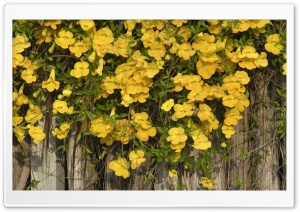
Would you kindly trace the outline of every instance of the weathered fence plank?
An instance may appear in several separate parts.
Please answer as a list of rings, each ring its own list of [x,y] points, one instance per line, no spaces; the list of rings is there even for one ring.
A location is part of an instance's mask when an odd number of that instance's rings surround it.
[[[49,143],[47,148],[45,141],[41,141],[38,145],[34,144],[31,145],[30,150],[31,154],[30,158],[31,162],[31,180],[39,181],[36,188],[32,188],[35,190],[65,190],[65,174],[63,157],[61,152],[56,150],[61,144],[61,142],[53,136],[52,137],[50,132],[49,139]],[[44,128],[44,120],[39,121],[39,125]],[[55,126],[56,121],[53,118],[51,126]]]

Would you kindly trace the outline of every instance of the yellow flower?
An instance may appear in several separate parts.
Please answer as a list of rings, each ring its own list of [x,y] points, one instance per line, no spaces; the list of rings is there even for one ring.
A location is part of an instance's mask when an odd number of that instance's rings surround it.
[[[132,32],[132,29],[133,31],[135,27],[137,22],[134,20],[128,20],[124,21],[125,30],[126,28],[127,30],[127,32]]]
[[[195,53],[196,51],[192,49],[191,45],[188,43],[184,43],[179,46],[179,51],[178,49],[177,55],[185,60],[189,60],[191,56],[192,57]]]
[[[116,176],[121,176],[125,179],[129,177],[130,176],[130,172],[128,171],[130,167],[130,165],[125,158],[119,158],[119,159],[111,161],[109,164],[109,169],[113,171],[114,171]]]
[[[218,99],[222,98],[225,94],[223,89],[219,86],[213,85],[214,86],[210,86],[208,92],[208,96],[205,98],[208,100]]]
[[[21,128],[23,127],[18,126],[14,126],[13,130],[14,134],[19,142],[21,143],[25,138],[25,129]]]
[[[50,73],[50,75],[47,81],[43,81],[42,84],[42,88],[46,88],[49,92],[53,92],[56,88],[57,91],[59,89],[60,83],[59,81],[55,81],[55,71],[53,68]]]
[[[238,78],[235,76],[226,76],[223,80],[222,88],[226,91],[227,90],[229,94],[233,94],[234,93],[241,88],[241,85],[239,81],[238,83]],[[239,80],[241,80],[240,78]],[[238,76],[239,78],[239,75]]]
[[[20,106],[24,104],[28,104],[28,98],[23,94],[24,86],[23,84],[20,88],[18,93],[13,92],[13,100],[17,106]]]
[[[144,152],[140,150],[136,150],[138,151],[131,151],[129,155],[129,159],[131,162],[131,168],[134,169],[138,168],[141,164],[142,163],[146,161],[146,159],[144,157]]]
[[[168,172],[170,177],[177,177],[177,171],[174,169],[173,169]]]
[[[127,119],[120,119],[122,120],[117,120],[115,128],[113,132],[112,137],[116,140],[120,141],[124,144],[128,144],[129,142],[133,137],[133,131],[132,127],[130,123]]]
[[[94,21],[92,20],[79,20],[79,23],[83,31],[88,31],[94,27],[95,25]]]
[[[112,94],[114,93],[114,89],[116,89],[117,88],[114,81],[115,81],[115,80],[114,76],[108,77],[110,76],[106,76],[104,80],[103,81],[103,85],[102,83],[103,88],[108,94]]]
[[[64,49],[68,49],[70,45],[74,44],[75,43],[75,39],[73,37],[73,33],[69,31],[65,31],[63,28],[58,34],[58,36],[59,37],[55,38],[55,42],[56,44]]]
[[[23,117],[18,115],[18,112],[19,108],[13,107],[13,126],[17,126],[18,125],[23,121]]]
[[[172,46],[169,50],[170,53],[172,54],[176,54],[178,51],[180,46],[181,45],[176,42],[174,42],[173,41]]]
[[[267,54],[264,52],[263,51],[255,61],[254,59],[254,64],[258,67],[267,67],[268,65]]]
[[[43,23],[45,26],[49,26],[53,29],[57,29],[57,25],[61,24],[62,21],[60,20],[46,20],[48,21],[44,21]]]
[[[177,152],[179,152],[184,148],[186,140],[187,140],[187,135],[185,133],[183,128],[181,127],[172,127],[168,132],[169,136],[167,137],[167,141],[171,142],[170,147],[176,151]]]
[[[221,22],[217,20],[210,20],[206,21],[209,22],[210,26],[209,25],[208,29],[211,34],[219,34],[222,30]]]
[[[57,100],[53,103],[53,113],[56,114],[58,112],[64,114],[62,113],[66,113],[68,112],[68,108],[67,103],[68,102]]]
[[[190,37],[191,37],[191,33],[189,28],[185,26],[182,26],[177,32],[178,35],[183,37],[183,41],[187,42]]]
[[[203,121],[207,120],[208,122],[212,122],[215,118],[214,119],[214,115],[211,111],[212,109],[206,104],[199,104],[199,110],[197,114],[197,115],[201,121]]]
[[[233,23],[231,27],[232,33],[235,33],[247,31],[250,27],[251,22],[248,20],[239,20],[237,24]]]
[[[149,139],[149,137],[153,137],[155,136],[157,132],[156,128],[151,126],[151,127],[147,129],[140,127],[136,127],[137,132],[136,133],[136,137],[141,141],[148,141]]]
[[[243,118],[240,114],[239,110],[235,109],[230,109],[232,110],[227,110],[225,113],[225,118],[224,123],[229,126],[232,125],[234,126],[235,125],[239,122],[237,121]]]
[[[163,44],[155,42],[156,43],[151,44],[149,51],[148,49],[148,54],[152,57],[153,57],[157,60],[161,60],[163,56],[164,56],[166,52],[165,47]]]
[[[173,43],[176,42],[175,33],[176,31],[174,26],[174,28],[170,27],[167,29],[165,29],[159,32],[159,37],[161,42],[165,45],[169,46]]]
[[[272,34],[274,35],[269,35],[267,38],[267,43],[265,45],[265,49],[269,52],[273,53],[274,55],[278,55],[283,48],[283,44],[282,46],[280,39],[279,34]]]
[[[177,121],[177,120],[186,116],[192,116],[193,114],[193,105],[189,103],[186,102],[181,105],[182,104],[176,104],[174,105],[174,109],[175,113],[172,115],[172,119],[173,121]]]
[[[148,65],[148,63],[144,60],[147,59],[147,57],[142,55],[140,51],[138,50],[136,50],[131,57],[135,62],[137,64],[134,66],[139,67],[146,68]]]
[[[74,70],[73,68],[70,72],[70,75],[76,77],[76,78],[80,78],[88,75],[89,73],[89,63],[85,62],[76,62],[74,66]]]
[[[212,75],[216,72],[217,67],[216,63],[205,62],[200,59],[196,64],[197,70],[198,70],[198,74],[204,79],[210,79]]]
[[[205,187],[209,189],[210,189],[215,185],[217,184],[215,182],[211,180],[206,177],[201,177],[201,182],[204,188]]]
[[[221,145],[222,148],[226,148],[227,146],[228,145],[224,142],[222,142]]]
[[[31,127],[29,130],[29,135],[33,138],[33,142],[36,144],[39,144],[41,140],[43,140],[45,137],[45,133],[43,132],[43,128],[39,126],[37,127]]]
[[[286,63],[284,63],[282,67],[282,69],[285,71],[282,72],[284,76],[285,74],[286,76]]]
[[[94,42],[93,40],[94,49],[99,45],[103,46],[104,45],[110,44],[114,41],[113,32],[107,27],[103,27],[105,28],[102,28],[97,31],[96,32],[94,36]]]
[[[80,40],[76,41],[73,45],[69,47],[70,53],[71,51],[74,55],[75,54],[76,57],[81,57],[82,54],[87,52],[89,49],[89,45],[83,41],[78,41]]]
[[[148,64],[147,67],[141,70],[141,77],[144,78],[144,76],[145,76],[151,79],[152,77],[153,79],[155,75],[159,73],[159,69],[156,64],[157,63],[152,62]]]
[[[141,38],[141,42],[142,41],[145,48],[147,48],[153,44],[158,36],[159,36],[159,32],[158,30],[154,32],[154,30],[152,29],[148,29],[143,35]]]
[[[26,36],[22,35],[17,35],[17,36],[13,38],[13,44],[12,48],[13,54],[20,53],[24,51],[25,49],[30,47],[32,43],[28,42],[28,38]]]
[[[232,136],[233,134],[234,136],[235,130],[233,126],[223,125],[222,128],[222,132],[225,136],[227,138],[231,138]]]
[[[94,51],[89,55],[88,60],[91,64],[92,63],[94,62],[96,56],[96,52]]]
[[[222,100],[222,104],[225,106],[232,108],[235,107],[238,102],[238,99],[233,95],[227,95],[223,96]]]
[[[181,27],[184,23],[187,23],[187,20],[173,20],[172,23],[173,24],[177,27]]]
[[[62,122],[64,123],[61,123],[59,130],[58,128],[54,128],[53,132],[52,130],[52,135],[55,136],[57,136],[58,139],[62,139],[61,140],[66,138],[70,129],[70,123],[66,122]]]
[[[114,130],[114,126],[112,121],[108,118],[105,118],[101,116],[91,121],[90,131],[96,136],[100,138],[104,138]]]
[[[36,44],[41,45],[44,41],[45,43],[49,43],[51,42],[53,38],[52,39],[53,34],[54,36],[55,30],[47,28],[41,29],[34,32],[34,36],[37,40]]]
[[[27,82],[25,83],[31,84],[31,83],[36,81],[36,76],[32,74],[34,74],[34,71],[31,69],[25,69],[27,70],[23,70],[21,74],[21,78]]]
[[[245,94],[240,94],[237,98],[238,102],[236,103],[235,108],[239,110],[241,112],[243,112],[246,106],[247,108],[250,104],[250,102],[247,98]]]
[[[29,103],[30,105],[29,109],[27,111],[27,115],[26,113],[25,119],[27,123],[34,124],[39,120],[43,118],[43,115],[40,110],[38,106],[36,106],[31,103]]]
[[[244,85],[248,84],[250,80],[250,78],[248,76],[247,72],[243,71],[236,71],[234,76],[237,78],[237,81]]]
[[[169,110],[173,107],[174,103],[174,100],[172,99],[170,99],[168,100],[162,104],[161,109],[165,111],[171,111]]]
[[[13,68],[16,68],[17,66],[21,66],[23,61],[24,61],[24,58],[21,54],[13,53],[12,64]]]
[[[196,149],[202,150],[206,150],[211,147],[211,143],[205,135],[201,134],[195,137],[193,137],[194,143],[192,146]]]
[[[113,53],[117,56],[121,55],[122,57],[126,58],[129,56],[127,55],[131,53],[131,48],[129,47],[132,47],[136,45],[136,42],[133,37],[129,35],[124,35],[124,34],[120,36],[114,44],[113,51]]]

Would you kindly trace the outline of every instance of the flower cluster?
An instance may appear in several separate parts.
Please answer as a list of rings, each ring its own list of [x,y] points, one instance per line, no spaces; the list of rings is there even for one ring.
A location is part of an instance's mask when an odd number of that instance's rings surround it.
[[[149,137],[153,137],[155,136],[157,131],[155,127],[154,128],[148,120],[149,117],[147,113],[146,112],[142,112],[140,113],[134,113],[132,117],[132,124],[133,124],[136,131],[136,137],[141,141],[148,141],[149,139]]]
[[[61,123],[59,128],[54,128],[53,132],[52,130],[52,135],[57,137],[58,139],[62,139],[61,140],[66,138],[70,129],[70,123],[66,122],[62,122],[64,123]]]

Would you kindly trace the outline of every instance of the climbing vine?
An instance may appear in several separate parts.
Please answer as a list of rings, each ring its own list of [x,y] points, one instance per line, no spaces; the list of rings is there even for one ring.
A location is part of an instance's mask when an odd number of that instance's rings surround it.
[[[35,145],[46,141],[51,135],[60,140],[68,139],[73,126],[77,126],[76,139],[89,155],[96,153],[85,144],[86,139],[92,137],[104,148],[98,160],[104,160],[107,152],[115,145],[123,146],[108,165],[117,177],[129,178],[131,170],[138,169],[148,156],[153,163],[165,161],[169,164],[169,177],[177,177],[176,164],[183,164],[186,169],[198,169],[202,171],[202,189],[212,189],[216,183],[211,178],[213,164],[211,158],[215,151],[212,140],[217,138],[220,147],[225,150],[231,146],[230,140],[235,134],[235,127],[243,117],[242,112],[250,105],[248,85],[254,73],[261,72],[271,66],[275,66],[280,74],[286,75],[286,40],[285,21],[255,20],[128,20],[124,21],[114,20],[18,20],[13,22],[13,132],[19,142],[31,142]],[[277,110],[281,112],[278,121],[280,135],[285,137],[285,108],[278,104]],[[44,118],[46,122],[49,117],[57,117],[56,126],[40,127],[39,122]],[[191,149],[202,152],[202,156],[196,159],[196,164],[191,161],[195,159],[188,154]],[[281,97],[285,99],[285,85],[278,92]],[[56,150],[70,151],[65,144]]]

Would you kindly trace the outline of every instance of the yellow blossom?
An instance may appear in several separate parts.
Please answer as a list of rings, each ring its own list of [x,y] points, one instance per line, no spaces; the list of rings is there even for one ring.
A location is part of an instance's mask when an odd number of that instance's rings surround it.
[[[100,138],[104,138],[105,137],[110,133],[112,132],[114,128],[113,123],[109,118],[105,118],[101,116],[91,121],[90,131],[96,136]]]
[[[111,161],[109,164],[109,169],[113,171],[114,171],[116,176],[121,176],[125,179],[129,177],[130,176],[130,172],[128,171],[130,167],[130,165],[125,158],[119,158],[119,159]]]
[[[172,23],[173,24],[177,27],[181,27],[184,23],[187,23],[187,20],[173,20]]]
[[[240,114],[239,110],[235,109],[230,109],[232,110],[227,110],[225,113],[225,118],[224,123],[229,126],[232,125],[234,126],[235,125],[239,122],[237,121],[243,118]]]
[[[82,54],[87,52],[89,49],[89,45],[83,41],[78,41],[80,40],[76,41],[73,45],[69,47],[70,53],[71,51],[74,55],[75,54],[76,57],[81,57]]]
[[[114,41],[113,32],[107,27],[103,27],[105,28],[102,28],[95,32],[93,44],[94,49],[99,45],[103,46],[104,45],[110,44]]]
[[[167,112],[167,111],[171,111],[169,110],[173,107],[174,103],[174,100],[172,99],[170,99],[168,100],[162,104],[161,109]]]
[[[76,62],[74,66],[74,70],[73,68],[70,72],[70,75],[76,77],[76,78],[80,78],[88,75],[89,73],[89,63],[85,62]]]
[[[55,71],[53,68],[50,73],[50,75],[47,81],[43,81],[42,84],[42,88],[46,88],[49,92],[53,92],[55,89],[58,90],[60,85],[60,82],[55,80]]]
[[[233,126],[223,125],[222,128],[222,132],[225,136],[227,138],[231,138],[232,136],[233,134],[234,136],[235,130]]]
[[[18,93],[13,92],[13,100],[17,106],[20,106],[24,104],[28,104],[28,98],[23,94],[24,86],[23,84],[20,88]]]
[[[94,21],[92,20],[79,20],[79,23],[83,31],[88,31],[94,27],[95,25]]]
[[[195,137],[193,137],[194,143],[192,146],[196,149],[202,150],[206,150],[211,147],[211,143],[205,135],[201,134]]]
[[[171,142],[170,147],[176,151],[177,152],[179,152],[184,148],[186,140],[187,140],[187,135],[185,133],[183,128],[181,127],[172,127],[168,132],[169,136],[167,137],[167,141]]]
[[[18,66],[21,66],[23,61],[24,61],[24,58],[21,54],[13,53],[12,63],[12,67],[15,68]]]
[[[284,63],[282,67],[283,71],[283,73],[282,71],[283,75],[286,75],[286,63]]]
[[[23,127],[18,126],[14,126],[13,129],[14,134],[19,142],[21,143],[25,138],[25,129],[21,128]]]
[[[153,44],[158,36],[159,36],[159,32],[158,30],[154,32],[154,30],[152,29],[148,29],[143,35],[141,38],[141,42],[142,41],[145,48],[147,48]]]
[[[148,63],[144,60],[148,58],[147,57],[142,55],[140,51],[138,50],[136,50],[131,57],[132,57],[133,61],[134,60],[136,64],[135,66],[138,67],[146,68],[148,65]]]
[[[31,127],[29,130],[29,134],[31,137],[32,139],[33,137],[33,141],[35,144],[39,144],[41,140],[43,140],[45,137],[45,133],[43,132],[43,128],[39,126],[37,127]]]
[[[212,189],[213,186],[217,184],[215,182],[211,180],[206,177],[201,177],[201,183],[203,186],[204,187],[210,189]]]
[[[208,122],[212,122],[215,118],[214,119],[214,115],[211,111],[213,110],[206,104],[199,104],[199,110],[197,114],[197,115],[201,121],[203,121],[207,120]]]
[[[144,158],[144,152],[140,150],[136,150],[138,151],[131,151],[129,155],[129,159],[131,162],[131,168],[134,169],[138,168],[142,163],[146,161],[146,158]]]
[[[265,45],[265,49],[269,52],[273,53],[274,55],[278,55],[283,48],[283,44],[282,46],[280,39],[279,34],[272,34],[267,37],[267,43]]]
[[[223,96],[222,101],[222,103],[223,105],[231,108],[236,107],[234,106],[238,103],[238,99],[233,95],[229,95],[231,94]]]
[[[179,46],[179,51],[178,49],[177,55],[185,60],[189,60],[191,56],[192,57],[195,53],[196,51],[192,49],[191,45],[188,43],[184,43]]]
[[[63,28],[58,34],[58,36],[59,37],[55,38],[55,42],[56,44],[64,49],[68,49],[70,45],[74,44],[75,42],[75,38],[73,38],[73,33],[69,31],[65,31]]]
[[[176,104],[174,105],[174,109],[175,113],[172,115],[172,119],[173,121],[177,121],[177,120],[186,116],[192,116],[193,114],[193,105],[189,103],[186,102],[181,105],[182,104]]]
[[[32,124],[34,124],[39,120],[43,118],[43,115],[40,110],[38,106],[36,106],[31,103],[29,103],[30,106],[25,117],[26,122]]]
[[[94,51],[89,55],[88,60],[91,64],[92,63],[94,62],[96,56],[96,52]]]
[[[61,123],[60,128],[54,128],[53,132],[52,130],[52,135],[57,137],[57,138],[61,140],[66,138],[70,129],[70,123],[66,122],[62,122],[64,123]]]
[[[183,41],[187,42],[190,37],[191,37],[191,33],[189,28],[185,26],[182,26],[182,28],[181,26],[177,32],[178,35],[183,37]]]
[[[235,77],[237,78],[236,80],[242,84],[245,85],[249,83],[250,79],[248,76],[247,72],[243,71],[236,71],[235,73]]]
[[[25,69],[27,70],[23,70],[21,74],[21,78],[27,82],[25,83],[31,84],[31,83],[36,81],[36,76],[34,75],[34,71],[31,69]]]
[[[250,102],[247,98],[245,94],[240,94],[237,98],[238,102],[236,103],[235,108],[239,110],[241,112],[243,112],[246,106],[247,108],[250,104]]]
[[[165,54],[166,53],[165,46],[163,44],[159,43],[156,42],[156,43],[151,44],[149,51],[148,49],[148,54],[152,57],[153,57],[157,60],[161,60],[161,59]]]
[[[204,79],[210,79],[211,77],[215,72],[217,68],[217,67],[216,63],[205,62],[200,59],[196,64],[197,70],[198,70],[198,74]]]
[[[45,26],[49,26],[53,29],[57,29],[57,25],[61,24],[62,21],[60,20],[46,20],[48,21],[44,21],[43,23]]]
[[[170,177],[177,177],[177,171],[174,169],[173,169],[168,172],[168,173]]]
[[[136,21],[134,20],[125,20],[124,22],[124,26],[126,30],[127,28],[127,32],[132,32],[132,29],[133,31],[136,25]]]
[[[67,113],[68,111],[68,109],[67,102],[59,100],[56,100],[53,104],[53,113],[56,114],[58,112],[64,114],[62,113]]]
[[[224,142],[222,142],[221,145],[222,148],[226,148],[227,146],[228,145]]]
[[[126,119],[120,119],[122,120],[117,120],[114,131],[113,132],[112,136],[114,140],[120,141],[124,144],[128,144],[131,139],[133,139],[133,131],[131,123]]]
[[[25,49],[30,47],[32,43],[28,42],[28,38],[26,36],[22,35],[16,35],[16,37],[14,37],[12,42],[13,42],[12,48],[13,54],[20,53],[24,51]]]

